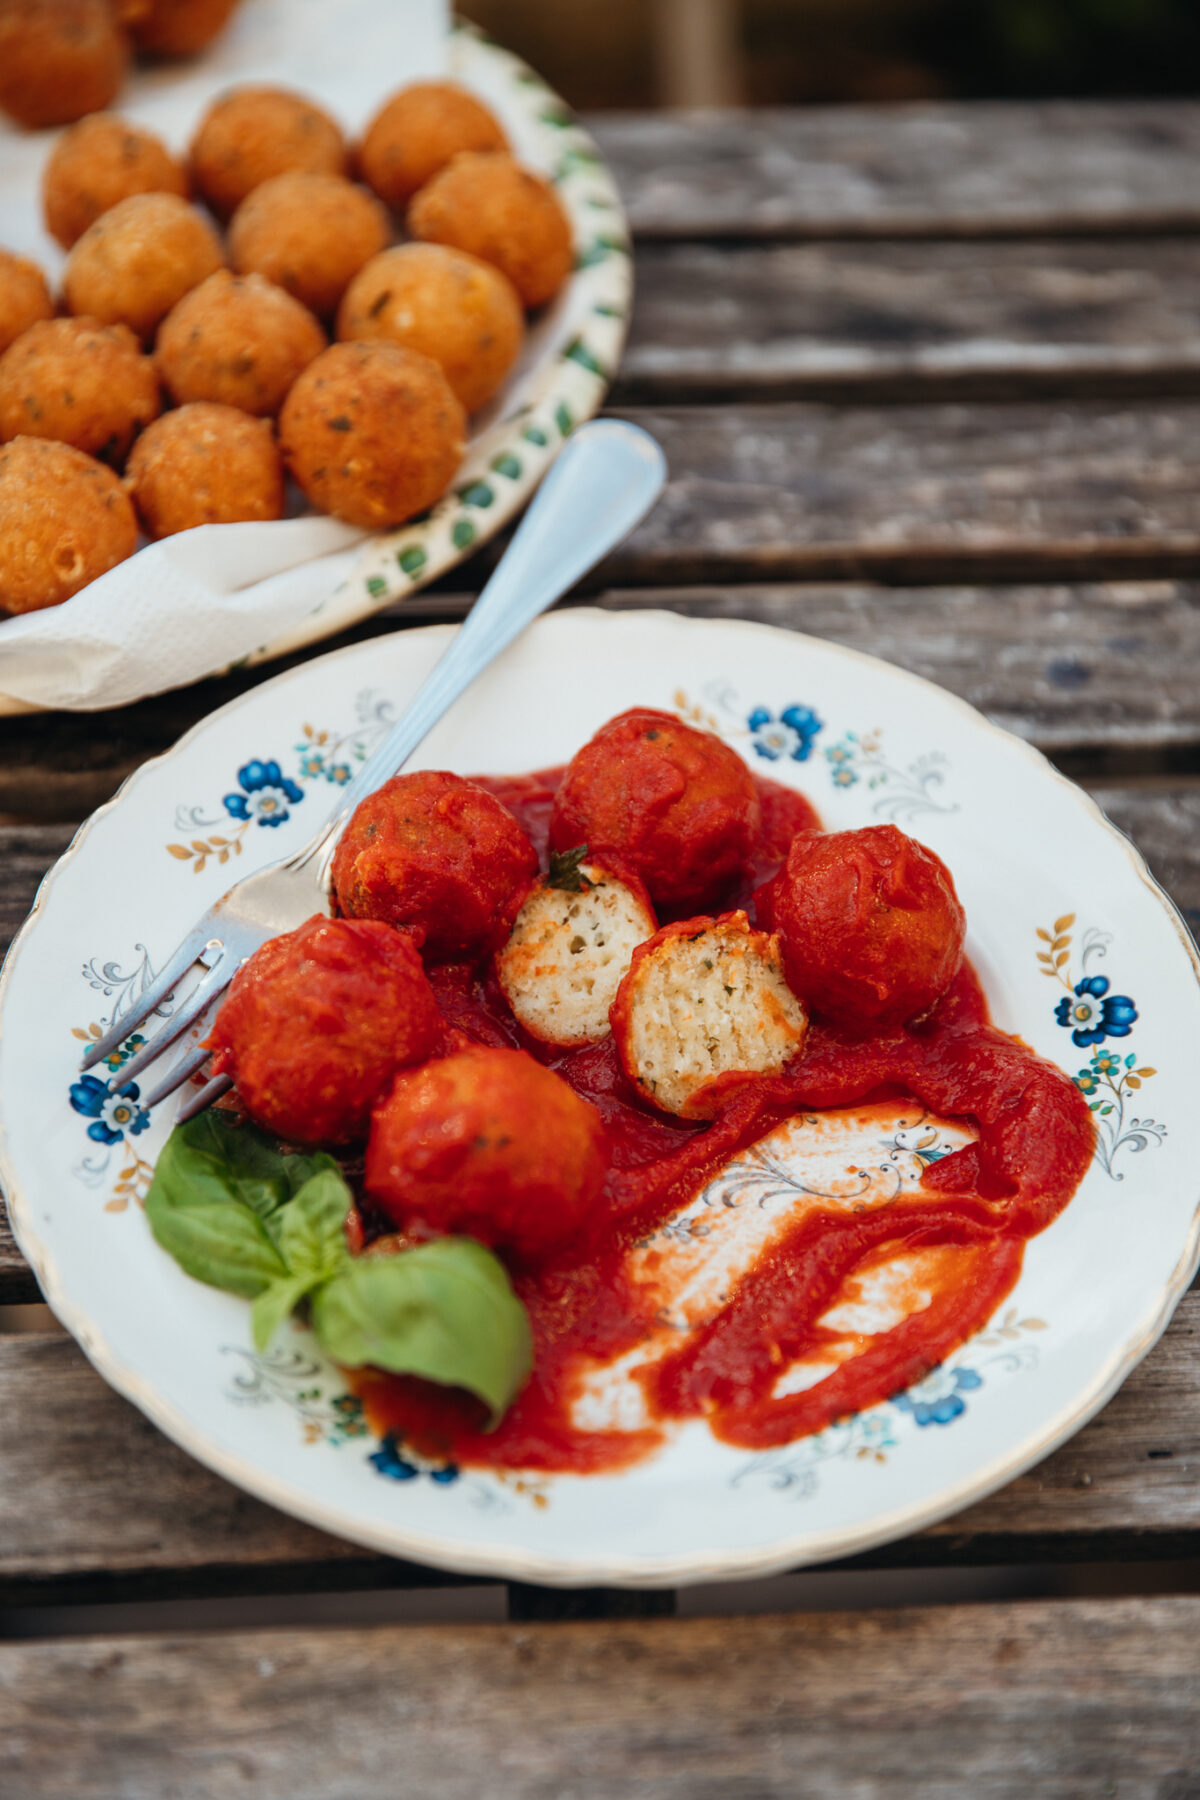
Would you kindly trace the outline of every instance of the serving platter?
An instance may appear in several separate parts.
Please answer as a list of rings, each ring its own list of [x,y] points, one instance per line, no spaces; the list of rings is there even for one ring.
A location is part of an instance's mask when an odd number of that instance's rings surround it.
[[[191,922],[230,882],[302,842],[445,645],[446,627],[413,631],[320,658],[271,681],[207,719],[167,755],[145,766],[85,828],[47,881],[0,979],[0,1171],[16,1234],[53,1308],[104,1376],[190,1453],[245,1489],[327,1530],[381,1550],[458,1570],[553,1584],[668,1585],[765,1573],[858,1551],[934,1522],[1016,1476],[1083,1426],[1158,1337],[1200,1256],[1196,1150],[1188,1071],[1200,1015],[1197,956],[1182,922],[1127,841],[1037,754],[931,684],[840,647],[754,625],[574,609],[539,622],[443,721],[413,765],[498,773],[562,762],[605,719],[633,703],[667,707],[719,732],[757,769],[802,790],[831,828],[892,820],[935,850],[952,869],[969,919],[968,946],[998,1023],[1059,1064],[1085,1092],[1097,1125],[1096,1159],[1067,1210],[1028,1247],[1019,1283],[990,1324],[911,1390],[794,1444],[755,1454],[716,1443],[701,1422],[680,1427],[657,1455],[617,1476],[506,1476],[426,1462],[394,1439],[375,1440],[345,1382],[296,1323],[262,1356],[252,1351],[246,1303],[192,1282],[153,1243],[139,1204],[170,1121],[77,1079],[81,1046],[127,1008]],[[969,1129],[894,1104],[788,1126],[683,1208],[659,1246],[698,1292],[812,1192],[854,1204],[865,1190],[901,1192]],[[602,1419],[623,1418],[632,1387],[618,1376],[589,1388],[585,1402]]]
[[[632,305],[632,266],[628,231],[617,187],[592,139],[564,101],[522,60],[463,23],[448,35],[447,74],[475,92],[499,117],[519,159],[551,178],[571,222],[577,265],[559,296],[531,320],[521,358],[496,399],[472,419],[466,456],[450,489],[428,513],[400,528],[364,539],[351,567],[317,606],[238,660],[239,667],[281,657],[345,629],[385,606],[414,594],[476,551],[519,514],[570,432],[599,409],[620,359]],[[211,96],[202,82],[188,78],[185,105],[174,109],[170,81],[159,77],[142,81],[122,103],[122,111],[162,132],[179,149],[185,145],[197,108]],[[19,217],[8,221],[0,204],[0,241],[53,267],[62,257]],[[398,81],[382,66],[372,98],[344,123],[355,132]],[[328,99],[303,62],[298,76],[281,66],[272,79],[293,80],[320,101]],[[0,716],[30,711],[30,704],[4,693],[0,684]],[[235,64],[222,69],[214,88],[242,75]],[[258,545],[270,526],[228,527],[225,532],[254,531]],[[327,19],[312,29],[337,32],[339,25]],[[87,606],[87,589],[65,604]],[[4,643],[6,616],[0,613],[0,652]],[[37,185],[32,170],[23,185]]]

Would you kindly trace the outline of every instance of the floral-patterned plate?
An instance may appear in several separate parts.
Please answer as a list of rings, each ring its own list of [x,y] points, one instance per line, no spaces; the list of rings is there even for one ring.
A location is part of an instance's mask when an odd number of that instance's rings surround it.
[[[717,1444],[701,1422],[680,1427],[657,1456],[618,1476],[509,1479],[422,1461],[402,1441],[371,1438],[356,1401],[298,1324],[256,1356],[245,1303],[192,1281],[154,1244],[139,1205],[170,1118],[148,1117],[137,1094],[115,1092],[130,1040],[101,1075],[78,1078],[80,1047],[127,1007],[196,916],[232,880],[302,842],[445,645],[445,627],[397,635],[308,662],[222,709],[140,773],[90,822],[46,883],[0,981],[0,1170],[18,1238],[51,1304],[103,1374],[175,1440],[228,1479],[323,1528],[376,1548],[456,1569],[550,1583],[668,1584],[763,1573],[856,1551],[931,1523],[1012,1478],[1068,1438],[1101,1406],[1160,1333],[1197,1263],[1197,1139],[1190,1074],[1200,1023],[1196,954],[1181,922],[1127,841],[1037,754],[934,686],[831,644],[746,624],[572,610],[541,620],[479,683],[427,741],[420,763],[468,772],[521,770],[563,761],[605,718],[634,703],[674,708],[723,734],[753,765],[802,790],[834,828],[894,819],[951,866],[969,917],[969,946],[998,1022],[1059,1063],[1086,1094],[1098,1127],[1095,1163],[1066,1211],[1028,1247],[1021,1280],[996,1319],[916,1387],[810,1438],[758,1455]],[[654,1251],[678,1260],[681,1309],[753,1249],[782,1213],[809,1204],[885,1203],[968,1134],[966,1126],[894,1104],[793,1118],[728,1167],[668,1225]],[[591,1419],[627,1419],[633,1385],[616,1372],[581,1395]],[[885,1280],[847,1309],[846,1330],[879,1329],[890,1304]]]
[[[465,559],[519,514],[572,430],[600,408],[621,355],[632,305],[632,265],[628,231],[618,190],[594,142],[559,96],[522,60],[461,22],[449,37],[449,74],[478,94],[499,117],[519,158],[552,179],[572,225],[577,266],[559,296],[532,321],[520,360],[494,402],[472,419],[466,456],[451,489],[426,515],[365,541],[349,574],[312,613],[242,659],[246,665],[274,659],[344,630],[393,601],[412,595]],[[31,709],[0,691],[0,716]],[[394,84],[380,75],[380,96]]]

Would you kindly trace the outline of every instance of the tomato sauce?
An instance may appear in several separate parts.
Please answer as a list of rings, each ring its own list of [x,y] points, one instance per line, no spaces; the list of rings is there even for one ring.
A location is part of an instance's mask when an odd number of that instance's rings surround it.
[[[425,1454],[492,1468],[587,1473],[625,1468],[658,1448],[675,1422],[703,1417],[716,1438],[756,1450],[785,1443],[888,1398],[921,1378],[984,1324],[1013,1287],[1021,1270],[1024,1242],[1058,1216],[1092,1159],[1093,1125],[1084,1100],[1066,1075],[990,1024],[982,989],[968,964],[925,1020],[862,1041],[813,1023],[802,1053],[781,1076],[738,1082],[717,1119],[700,1125],[653,1112],[642,1104],[621,1070],[611,1039],[568,1053],[538,1044],[521,1032],[489,972],[452,964],[430,972],[444,1014],[479,1041],[527,1048],[600,1110],[608,1131],[611,1158],[604,1199],[585,1236],[536,1269],[510,1266],[514,1284],[529,1313],[534,1341],[534,1373],[496,1430],[485,1431],[479,1403],[459,1391],[367,1370],[355,1380],[374,1429],[401,1437]],[[813,1205],[785,1218],[707,1318],[684,1331],[663,1332],[671,1258],[646,1253],[646,1246],[732,1159],[795,1115],[914,1097],[927,1111],[971,1121],[977,1140],[929,1165],[915,1189],[873,1206]],[[828,1316],[873,1271],[912,1253],[934,1270],[919,1305],[896,1323],[850,1342]],[[729,904],[751,907],[753,890],[776,872],[795,831],[821,827],[808,802],[777,784],[758,777],[763,821],[751,879]],[[558,769],[523,777],[477,779],[514,811],[543,858]],[[591,1427],[577,1417],[587,1384],[624,1358],[644,1400],[638,1420]],[[820,1378],[794,1392],[780,1376],[797,1364],[832,1365]],[[366,1236],[383,1228],[365,1204]]]

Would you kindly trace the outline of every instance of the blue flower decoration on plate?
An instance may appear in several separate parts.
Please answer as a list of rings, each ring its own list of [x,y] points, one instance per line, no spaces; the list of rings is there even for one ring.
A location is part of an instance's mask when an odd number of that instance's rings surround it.
[[[425,1470],[402,1455],[399,1440],[391,1434],[382,1439],[378,1450],[370,1454],[367,1459],[382,1476],[399,1481],[410,1481],[425,1473],[430,1480],[440,1485],[449,1485],[458,1479],[459,1470],[456,1464],[448,1463],[439,1467]]]
[[[1127,1037],[1139,1015],[1132,1000],[1128,996],[1108,994],[1110,983],[1104,976],[1086,977],[1074,986],[1073,996],[1064,997],[1055,1007],[1055,1017],[1060,1026],[1071,1029],[1073,1042],[1078,1048],[1102,1043],[1106,1037]]]
[[[279,826],[290,816],[289,808],[303,799],[303,790],[291,779],[284,776],[277,761],[254,760],[239,768],[237,778],[243,792],[224,795],[224,805],[231,816],[242,821],[253,821],[262,826]]]
[[[765,759],[775,761],[785,758],[803,762],[809,758],[816,737],[823,728],[823,722],[811,708],[793,704],[777,717],[765,708],[759,707],[750,713],[747,720],[756,753]]]
[[[911,1413],[918,1426],[947,1425],[967,1410],[962,1394],[979,1389],[983,1384],[982,1377],[973,1370],[961,1367],[951,1370],[941,1366],[904,1392],[893,1396],[893,1403],[902,1410]]]
[[[134,1136],[145,1130],[151,1121],[149,1112],[138,1104],[139,1089],[136,1083],[129,1083],[118,1092],[111,1092],[107,1083],[91,1075],[85,1075],[70,1086],[69,1097],[72,1108],[81,1115],[91,1119],[87,1134],[93,1141],[110,1145],[120,1142],[127,1135]]]

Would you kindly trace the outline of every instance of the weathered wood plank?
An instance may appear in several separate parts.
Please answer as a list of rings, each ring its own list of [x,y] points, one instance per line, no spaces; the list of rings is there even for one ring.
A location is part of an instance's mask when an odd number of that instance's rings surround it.
[[[600,1800],[628,1790],[645,1800],[873,1796],[918,1800],[1000,1800],[1035,1792],[1044,1800],[1117,1792],[1131,1800],[1185,1800],[1200,1777],[1200,1678],[1195,1651],[1200,1599],[1188,1596],[1139,1601],[1036,1603],[781,1617],[422,1627],[106,1639],[0,1646],[0,1784],[27,1800],[159,1800],[166,1794],[225,1800],[251,1792],[260,1800],[353,1800],[396,1783],[449,1800]]]
[[[1200,403],[1117,405],[1082,401],[1059,405],[841,407],[807,404],[632,409],[628,414],[660,440],[672,474],[666,492],[648,518],[603,567],[609,582],[657,584],[787,577],[807,580],[872,578],[909,583],[961,580],[1045,580],[1200,574]]]
[[[1145,234],[1200,229],[1200,191],[1194,174],[1200,158],[1200,103],[1156,99],[1138,103],[1049,102],[778,109],[688,114],[613,114],[588,120],[617,177],[635,233],[644,238],[904,236],[928,237],[1087,233]]]
[[[873,401],[949,396],[1013,400],[1025,395],[1180,394],[1200,387],[1200,239],[1101,241],[846,244],[647,244],[639,250],[633,325],[613,397],[613,404],[753,398],[842,398]]]
[[[378,1585],[413,1579],[408,1569],[333,1540],[252,1500],[193,1462],[103,1384],[70,1340],[50,1333],[0,1337],[0,1599],[45,1601],[49,1594],[93,1596],[115,1582],[125,1597],[140,1591],[212,1593],[264,1585]],[[917,1538],[872,1553],[875,1566],[1071,1557],[1195,1555],[1200,1551],[1200,1294],[1187,1295],[1162,1341],[1100,1416],[1066,1447],[1000,1493]]]

